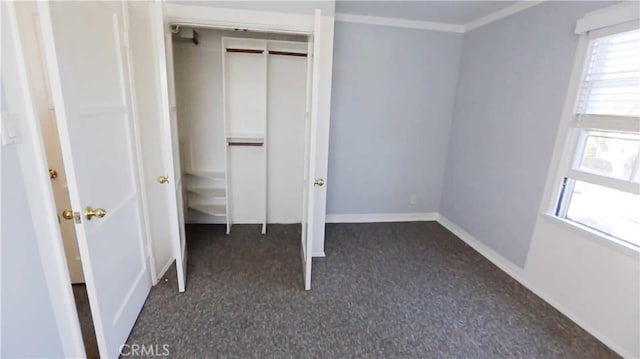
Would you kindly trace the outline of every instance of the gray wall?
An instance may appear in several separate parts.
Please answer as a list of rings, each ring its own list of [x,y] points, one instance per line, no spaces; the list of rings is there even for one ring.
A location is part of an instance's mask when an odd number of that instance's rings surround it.
[[[548,2],[465,34],[453,123],[440,211],[445,216],[488,246],[520,267],[524,266],[537,216],[574,59],[578,38],[573,32],[576,21],[586,13],[610,4],[591,2]]]
[[[335,33],[327,205],[327,214],[340,214],[434,212],[438,211],[454,100],[462,38],[461,34],[337,22]],[[417,194],[417,205],[409,204],[411,194]]]
[[[46,358],[63,357],[64,353],[58,331],[41,261],[35,232],[28,203],[17,151],[15,146],[2,147],[1,162],[1,210],[2,216],[0,241],[1,257],[0,318],[1,316],[0,338],[1,348],[0,357],[7,358],[25,357],[30,358]]]

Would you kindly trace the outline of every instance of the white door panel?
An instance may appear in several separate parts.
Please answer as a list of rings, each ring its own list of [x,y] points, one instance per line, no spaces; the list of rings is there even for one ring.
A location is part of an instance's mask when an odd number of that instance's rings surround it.
[[[187,251],[186,241],[182,179],[182,174],[180,164],[180,146],[178,132],[173,61],[173,54],[170,24],[166,23],[163,12],[163,3],[157,0],[154,4],[154,12],[153,29],[155,33],[158,51],[156,58],[159,60],[160,94],[162,105],[163,154],[166,170],[173,175],[172,180],[167,188],[168,204],[167,209],[170,215],[172,230],[173,253],[175,257],[179,291],[184,293],[186,286]]]
[[[150,276],[145,253],[140,199],[133,131],[133,119],[124,46],[126,41],[123,35],[123,10],[121,2],[42,2],[40,6],[44,39],[55,107],[58,111],[58,128],[73,210],[82,218],[75,224],[99,350],[102,357],[116,357],[130,332],[150,289]],[[102,218],[84,216],[88,207],[105,209],[107,214]]]
[[[315,178],[327,179],[329,146],[330,124],[331,82],[332,77],[333,53],[334,19],[328,16],[317,16],[316,23],[320,22],[320,29],[316,28],[322,35],[318,42],[318,50],[322,54],[318,62],[318,75],[319,79],[316,90],[318,94],[317,105],[317,116],[318,120],[315,134],[316,138],[315,173]],[[328,187],[331,183],[327,183],[323,186],[316,186],[315,197],[315,206],[314,219],[315,223],[314,234],[314,239],[312,247],[312,257],[324,256],[326,208],[326,198]]]
[[[161,112],[159,67],[156,59],[157,55],[157,46],[154,40],[156,36],[153,31],[154,4],[146,1],[128,1],[127,4],[129,12],[129,30],[131,45],[130,52],[133,71],[133,80],[136,97],[136,108],[139,120],[138,122],[143,160],[144,186],[143,200],[145,201],[145,211],[150,233],[152,239],[150,245],[154,263],[150,270],[155,271],[155,281],[160,280],[174,259],[172,244],[173,239],[171,218],[168,210],[169,200],[167,194],[170,183],[159,183],[159,176],[167,176],[172,183],[172,172],[165,168],[165,162],[162,156],[164,149]]]
[[[71,208],[59,141],[54,109],[53,107],[43,50],[40,27],[40,22],[37,4],[33,2],[16,2],[15,7],[20,29],[22,42],[32,93],[36,107],[46,151],[49,168],[56,171],[57,177],[50,179],[59,219],[63,211]],[[74,225],[72,221],[59,220],[59,225],[63,240],[68,267],[72,283],[84,283],[84,279]]]
[[[321,217],[319,222],[316,212],[316,191],[323,190],[324,179],[315,177],[317,173],[316,164],[319,155],[317,145],[320,139],[317,137],[322,134],[318,132],[319,86],[320,64],[320,49],[321,41],[320,36],[322,28],[322,19],[320,11],[316,9],[313,38],[313,48],[309,47],[309,60],[310,86],[308,86],[308,123],[306,127],[308,132],[307,148],[305,150],[305,187],[306,185],[303,213],[303,219],[302,244],[301,248],[302,264],[305,290],[311,290],[311,279],[313,248],[317,226],[324,226],[324,216]]]

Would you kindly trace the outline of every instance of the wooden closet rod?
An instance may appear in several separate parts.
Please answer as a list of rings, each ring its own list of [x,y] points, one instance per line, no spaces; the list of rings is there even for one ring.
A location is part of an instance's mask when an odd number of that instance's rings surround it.
[[[265,51],[263,50],[248,49],[230,48],[226,48],[226,50],[227,52],[242,53],[261,54]]]
[[[231,146],[263,146],[263,143],[261,142],[228,142],[228,145]]]
[[[307,54],[305,53],[288,52],[284,51],[274,51],[270,50],[268,53],[268,54],[273,55],[292,56],[303,57],[307,57]]]

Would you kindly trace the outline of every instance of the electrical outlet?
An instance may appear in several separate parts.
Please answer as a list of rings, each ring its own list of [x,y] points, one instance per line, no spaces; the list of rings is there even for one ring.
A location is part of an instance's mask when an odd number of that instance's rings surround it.
[[[2,146],[19,143],[21,142],[20,129],[20,119],[18,113],[12,113],[2,112],[0,119],[0,135],[2,142]]]
[[[417,195],[415,194],[413,194],[410,196],[409,203],[413,205],[417,204]]]

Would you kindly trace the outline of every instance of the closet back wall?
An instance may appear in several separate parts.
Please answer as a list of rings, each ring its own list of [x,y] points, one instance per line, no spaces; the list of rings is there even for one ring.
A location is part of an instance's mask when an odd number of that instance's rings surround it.
[[[224,150],[225,142],[224,138],[222,68],[221,37],[236,37],[292,41],[306,41],[306,38],[300,36],[215,30],[211,29],[196,29],[199,34],[199,46],[187,40],[177,40],[174,36],[174,60],[177,109],[183,170],[195,170],[224,172]],[[282,151],[283,147],[303,143],[299,140],[303,135],[305,96],[304,92],[287,99],[298,104],[297,108],[302,111],[299,121],[300,126],[292,126],[283,129],[281,118],[282,112],[269,110],[269,129],[267,134],[269,143],[269,202],[268,223],[299,223],[302,209],[302,192],[294,199],[288,187],[298,188],[298,184],[283,185],[281,180],[283,175],[288,178],[293,176],[278,171],[283,160],[288,161],[292,157],[271,156],[274,145],[278,144],[278,153],[289,153],[295,157],[302,154],[302,150],[290,149]],[[269,60],[278,65],[269,67],[269,94],[275,94],[269,100],[272,107],[284,103],[280,92],[270,90],[279,86],[286,90],[288,85],[286,63],[288,59],[283,56],[269,56]],[[187,223],[224,223],[224,218],[215,218],[196,211],[189,211]],[[290,202],[293,200],[300,202],[299,211],[293,213],[290,206],[283,206],[284,201]],[[299,179],[293,177],[292,181],[300,181],[302,177],[302,162],[300,162]],[[279,124],[276,129],[271,126],[275,124]],[[281,74],[274,77],[274,73]]]

